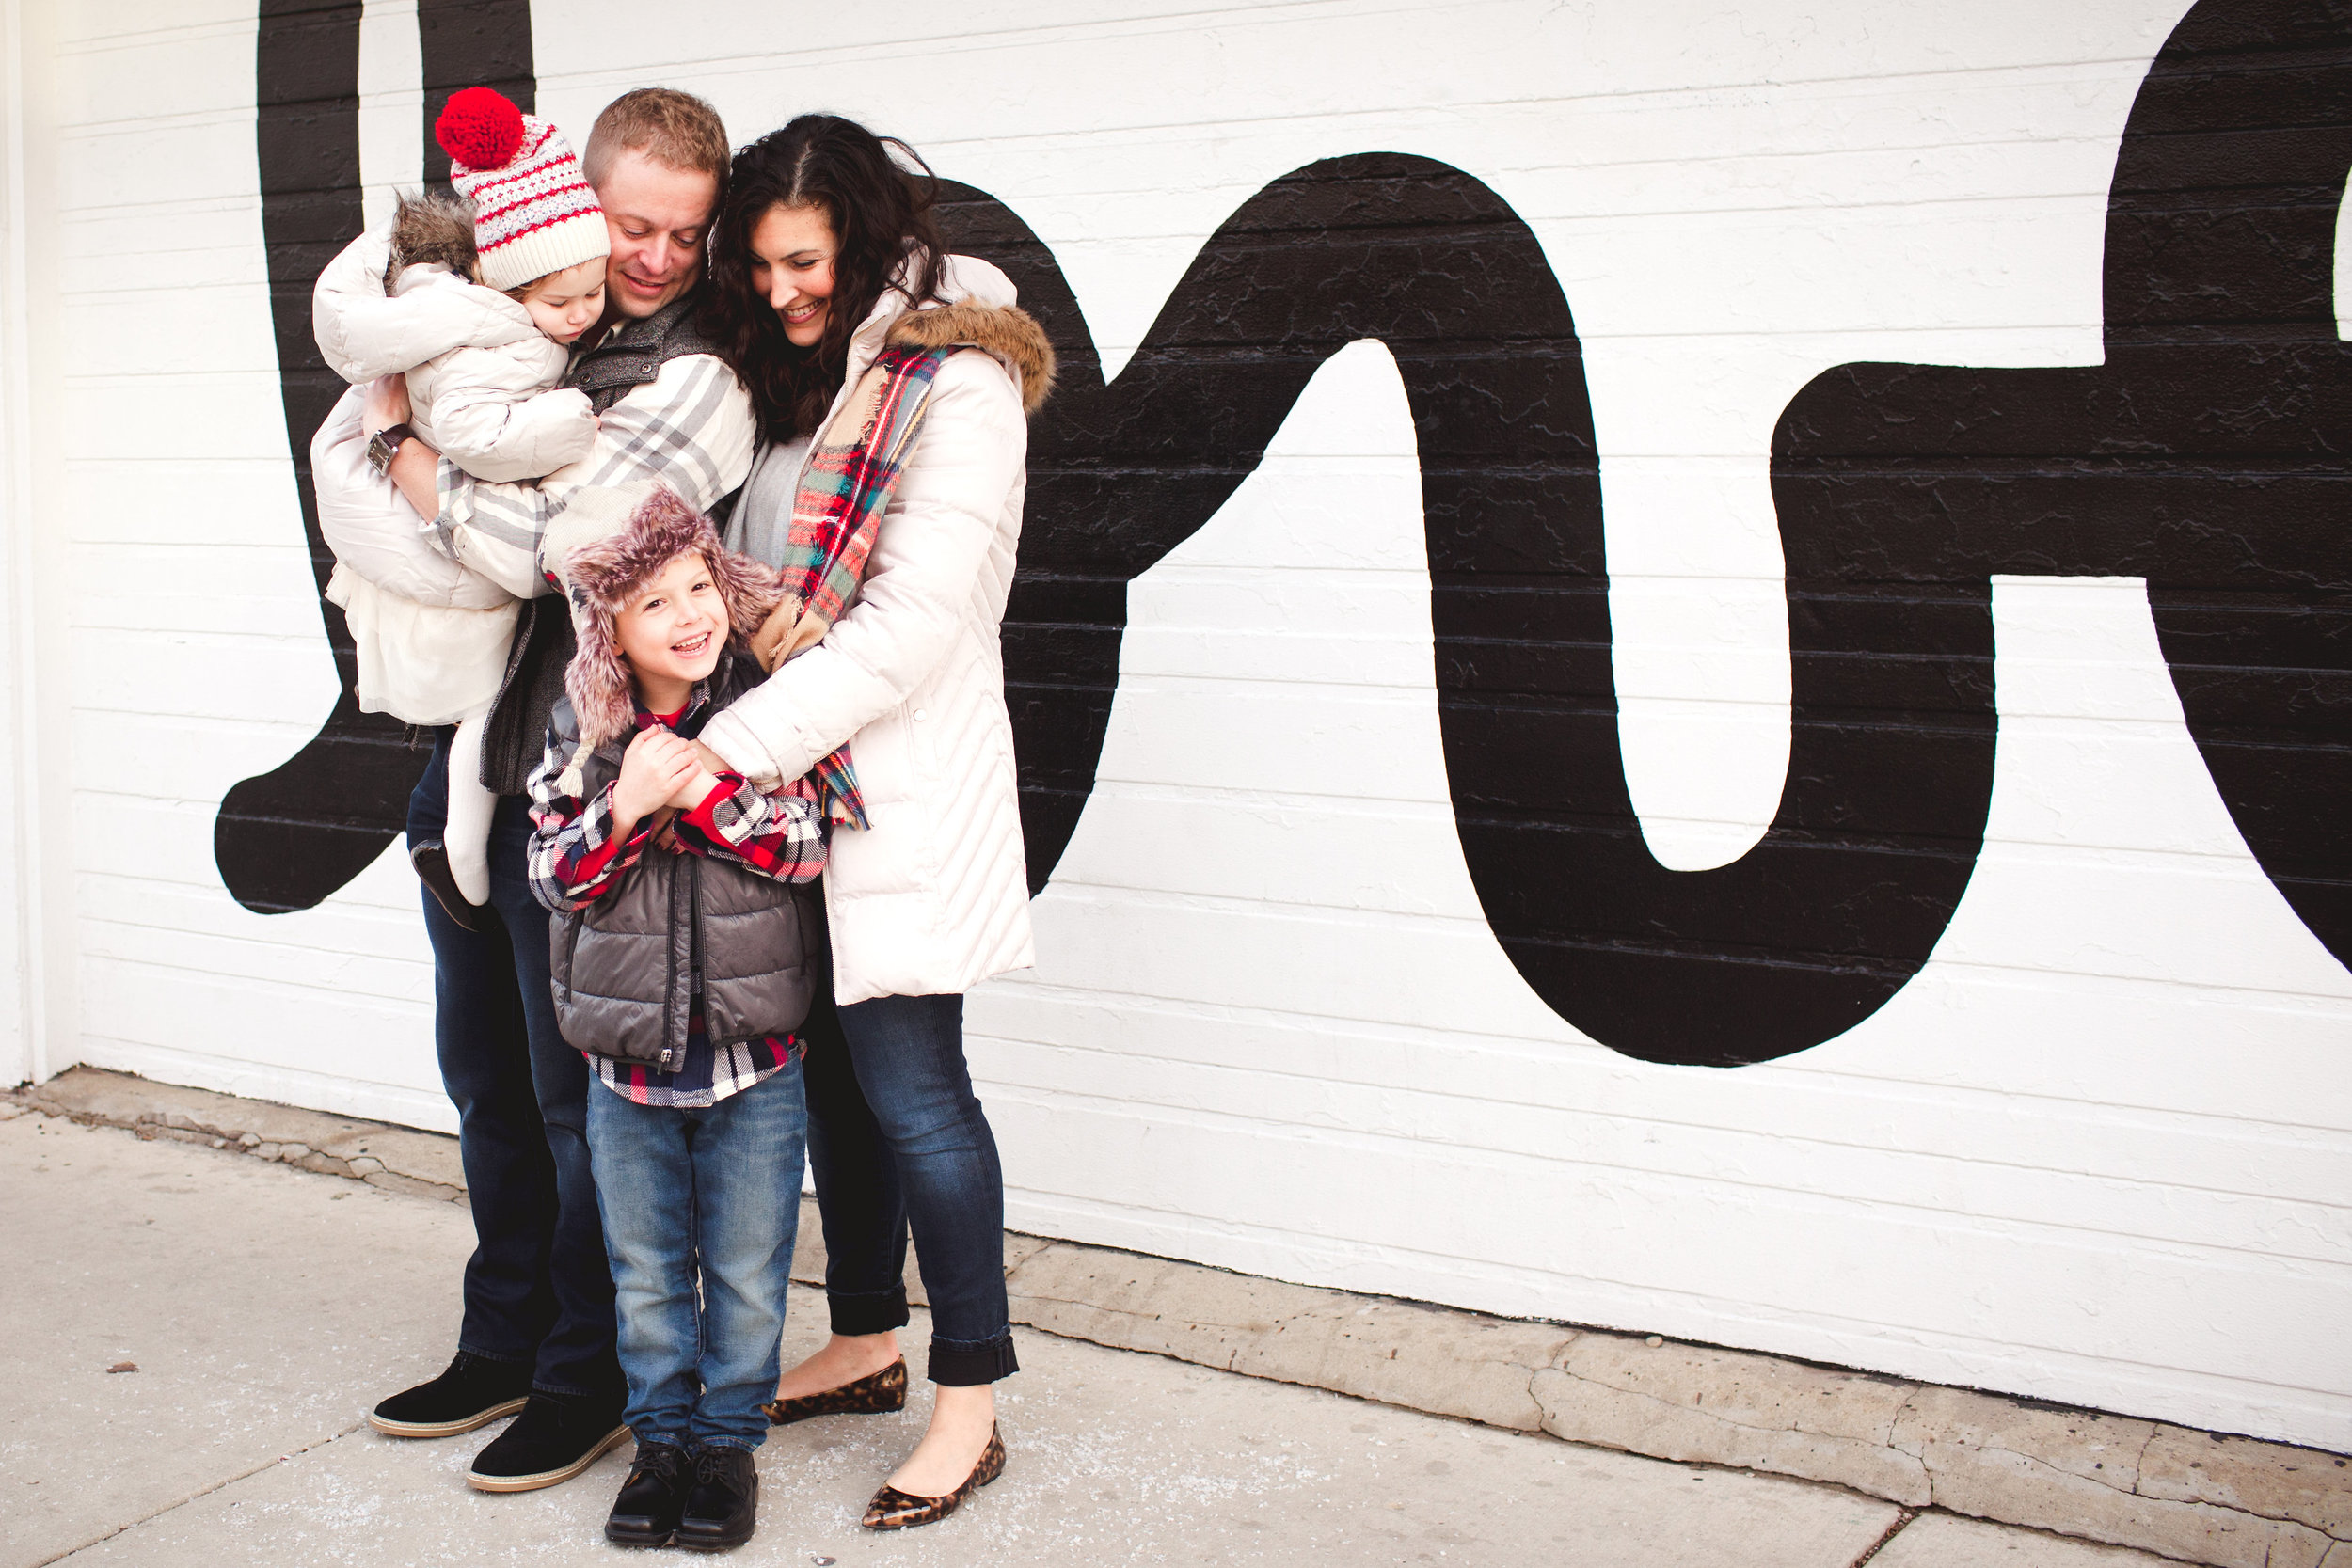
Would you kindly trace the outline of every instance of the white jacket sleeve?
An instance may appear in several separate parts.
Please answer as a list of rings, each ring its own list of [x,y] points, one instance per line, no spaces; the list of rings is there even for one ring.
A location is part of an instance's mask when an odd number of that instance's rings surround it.
[[[384,356],[400,352],[399,334],[390,330],[397,309],[387,296],[383,277],[389,259],[389,232],[381,230],[361,233],[321,271],[313,293],[313,329],[324,361],[347,382],[358,383],[405,371],[419,359],[394,364],[380,363]]]
[[[606,410],[596,440],[586,457],[551,474],[540,484],[481,483],[447,458],[438,465],[439,513],[433,527],[442,551],[524,598],[549,592],[540,569],[539,548],[548,522],[580,485],[614,486],[651,480],[668,483],[699,509],[707,510],[742,482],[751,466],[757,436],[749,395],[716,356],[689,355],[663,363],[654,380],[636,386]]]
[[[440,378],[432,406],[431,430],[441,454],[477,479],[497,483],[539,479],[588,455],[596,440],[596,423],[588,395],[576,389],[551,389],[520,395],[485,378],[453,373]],[[461,349],[457,357],[489,356],[501,352],[494,349]]]
[[[426,526],[389,480],[376,475],[366,460],[362,392],[357,387],[344,392],[310,443],[311,470],[323,536],[342,566],[388,593],[422,606],[488,610],[513,603],[514,594],[437,551]]]
[[[760,784],[796,778],[863,728],[904,702],[945,658],[974,593],[1014,483],[1025,466],[1027,430],[1019,393],[1003,367],[984,353],[966,351],[951,357],[938,374],[914,453],[884,515],[858,598],[818,645],[787,663],[707,724],[700,737],[739,771]]]
[[[500,337],[515,332],[516,324],[485,311],[485,292],[441,273],[438,286],[413,288],[396,296],[385,293],[384,275],[390,254],[389,230],[377,230],[357,237],[322,272],[313,292],[313,333],[324,360],[346,381],[357,384],[409,371],[485,334]]]

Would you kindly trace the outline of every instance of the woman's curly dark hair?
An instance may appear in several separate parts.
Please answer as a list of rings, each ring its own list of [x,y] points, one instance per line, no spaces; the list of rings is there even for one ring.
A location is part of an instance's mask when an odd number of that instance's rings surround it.
[[[897,288],[916,305],[936,297],[945,252],[934,216],[939,181],[903,140],[882,137],[842,117],[811,113],[796,119],[735,153],[711,243],[707,325],[752,396],[765,438],[781,442],[816,430],[846,375],[849,341],[886,288]],[[752,233],[762,218],[775,206],[818,208],[826,214],[837,242],[834,286],[822,338],[810,349],[796,348],[787,339],[779,314],[752,280]],[[890,156],[894,147],[911,168]]]

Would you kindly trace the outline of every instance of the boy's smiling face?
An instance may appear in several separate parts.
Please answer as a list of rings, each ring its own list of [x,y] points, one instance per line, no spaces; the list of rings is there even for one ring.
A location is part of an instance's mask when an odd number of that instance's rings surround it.
[[[694,685],[713,673],[731,630],[726,610],[709,565],[698,550],[678,555],[641,586],[615,618],[615,639],[637,684],[639,696],[653,713],[671,713],[685,705]]]

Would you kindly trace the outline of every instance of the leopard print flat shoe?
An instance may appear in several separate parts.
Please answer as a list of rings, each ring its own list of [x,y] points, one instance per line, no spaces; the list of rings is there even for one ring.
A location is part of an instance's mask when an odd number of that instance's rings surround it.
[[[877,1531],[917,1527],[938,1522],[953,1513],[980,1488],[995,1481],[1003,1472],[1007,1455],[999,1433],[993,1427],[990,1441],[969,1477],[955,1491],[942,1497],[924,1497],[905,1493],[886,1484],[876,1493],[862,1521],[864,1528]]]
[[[779,1426],[830,1414],[883,1414],[900,1411],[906,1403],[909,1379],[907,1364],[902,1357],[882,1370],[838,1387],[815,1394],[771,1402],[761,1406],[772,1425]]]

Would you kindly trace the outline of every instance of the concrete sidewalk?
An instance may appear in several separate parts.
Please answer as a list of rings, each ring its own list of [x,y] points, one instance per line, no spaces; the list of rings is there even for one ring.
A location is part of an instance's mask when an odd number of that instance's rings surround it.
[[[491,1431],[437,1444],[382,1439],[361,1423],[375,1398],[439,1370],[454,1340],[459,1270],[471,1240],[463,1208],[204,1148],[27,1113],[0,1124],[0,1230],[8,1324],[0,1564],[469,1563],[624,1561],[598,1535],[626,1454],[564,1488],[503,1498],[470,1492],[462,1473]],[[1008,1474],[946,1525],[879,1538],[856,1528],[865,1499],[919,1432],[927,1401],[894,1418],[834,1418],[778,1432],[762,1452],[762,1530],[734,1560],[755,1564],[1463,1563],[1783,1568],[2131,1568],[2164,1560],[1897,1506],[1836,1487],[1579,1447],[1040,1334],[1023,1334],[1024,1373],[1003,1389]],[[822,1300],[796,1289],[787,1357],[822,1335]]]

